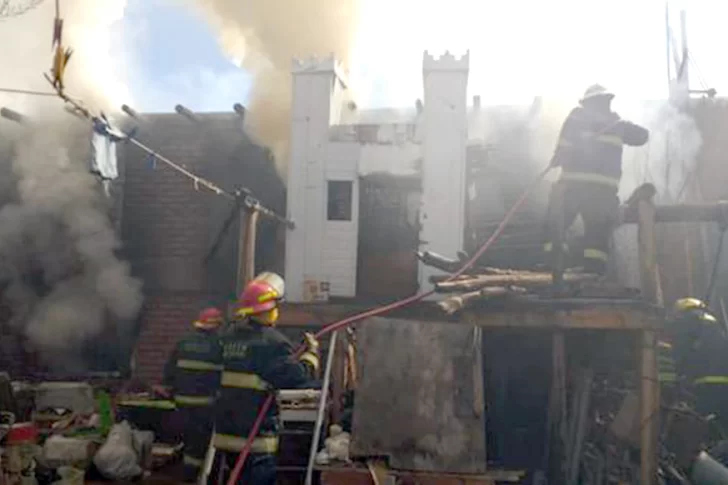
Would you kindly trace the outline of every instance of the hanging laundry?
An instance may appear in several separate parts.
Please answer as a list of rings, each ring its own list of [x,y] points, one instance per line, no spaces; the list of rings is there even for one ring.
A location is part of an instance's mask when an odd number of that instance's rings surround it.
[[[102,113],[100,117],[93,117],[92,122],[93,126],[92,143],[91,172],[99,176],[104,181],[108,181],[115,180],[118,176],[117,151],[117,142],[125,140],[133,134],[127,135],[113,128]]]

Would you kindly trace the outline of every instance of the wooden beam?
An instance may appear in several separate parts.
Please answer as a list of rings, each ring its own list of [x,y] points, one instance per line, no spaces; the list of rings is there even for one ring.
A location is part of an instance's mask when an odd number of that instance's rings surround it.
[[[575,310],[551,311],[528,310],[520,312],[487,312],[466,310],[462,312],[459,323],[478,326],[486,328],[511,328],[578,329],[607,330],[653,330],[660,327],[660,319],[651,312],[634,309],[579,309]]]
[[[688,204],[657,206],[655,208],[655,222],[660,223],[693,222],[709,222],[720,223],[728,220],[728,201],[720,201],[713,204]],[[639,216],[637,207],[622,207],[622,223],[639,223]]]
[[[474,276],[468,279],[460,279],[448,282],[444,282],[436,284],[436,291],[441,292],[456,292],[477,290],[486,287],[506,287],[515,285],[523,287],[536,286],[550,286],[552,283],[552,274],[548,273],[526,272],[511,272],[513,273],[480,275]],[[599,277],[593,274],[571,273],[563,273],[563,281],[566,283],[572,283],[595,280]]]

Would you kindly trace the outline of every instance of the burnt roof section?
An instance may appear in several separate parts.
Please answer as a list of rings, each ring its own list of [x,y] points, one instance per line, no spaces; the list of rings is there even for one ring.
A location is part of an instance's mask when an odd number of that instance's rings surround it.
[[[232,202],[201,187],[197,191],[193,182],[158,161],[153,168],[149,155],[132,145],[124,145],[119,156],[126,175],[123,223],[123,235],[127,253],[136,274],[144,280],[146,292],[190,291],[215,293],[224,299],[234,290],[238,229],[237,218],[228,230],[215,256],[206,265],[205,257],[234,206]],[[196,122],[176,113],[141,114],[136,122],[138,126],[137,139],[167,158],[230,192],[241,186],[249,188],[262,204],[279,213],[285,213],[285,186],[276,169],[270,150],[255,143],[243,129],[243,119],[235,113],[195,113]],[[263,218],[259,224],[257,247],[257,266],[275,270],[277,229],[272,221]]]

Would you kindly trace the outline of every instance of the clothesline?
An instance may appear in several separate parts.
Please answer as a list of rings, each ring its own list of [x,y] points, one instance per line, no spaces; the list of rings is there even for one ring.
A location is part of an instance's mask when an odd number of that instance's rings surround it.
[[[204,178],[195,174],[184,167],[163,156],[132,137],[125,139],[142,150],[155,160],[160,160],[168,166],[192,180],[196,189],[200,186],[204,187],[218,195],[223,196],[231,200],[235,200],[235,196],[227,192],[215,184]],[[46,78],[51,84],[56,92],[56,96],[60,97],[64,102],[70,105],[81,115],[90,121],[94,119],[94,117],[87,108],[86,108],[78,101],[74,100],[66,95],[62,90],[52,84],[52,80],[46,76]]]
[[[19,94],[31,95],[38,96],[49,96],[56,97],[58,93],[52,92],[45,92],[29,90],[20,89],[6,88],[0,88],[0,92],[4,93]]]

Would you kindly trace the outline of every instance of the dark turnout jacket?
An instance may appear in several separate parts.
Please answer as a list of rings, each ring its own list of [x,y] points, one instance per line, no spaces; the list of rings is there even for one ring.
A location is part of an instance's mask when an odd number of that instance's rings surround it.
[[[175,402],[181,406],[211,405],[219,389],[221,368],[222,350],[217,332],[195,329],[177,343],[167,362],[164,373],[164,384],[170,386],[174,395]]]
[[[215,432],[214,443],[217,449],[224,451],[237,451],[241,449],[266,398],[272,393],[280,389],[304,387],[312,381],[313,369],[305,362],[291,359],[295,348],[285,336],[273,328],[258,325],[254,324],[239,324],[221,338],[222,352],[222,375],[220,392],[215,411]],[[278,410],[275,402],[266,415],[252,449],[252,453],[276,453],[278,444]]]
[[[649,135],[648,130],[631,122],[623,120],[615,113],[611,112],[607,114],[597,113],[582,107],[577,107],[571,111],[563,124],[554,157],[553,165],[562,167],[564,179],[604,182],[613,185],[618,184],[622,174],[622,164],[623,146],[642,146],[647,142]]]

